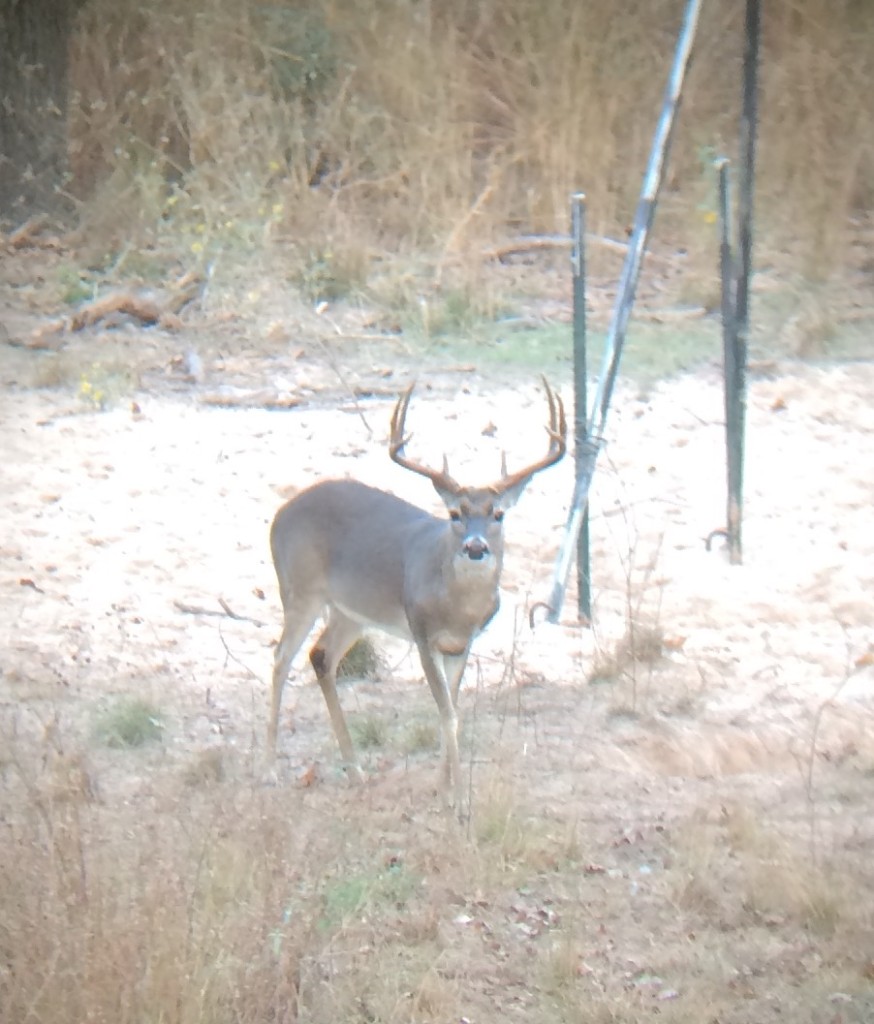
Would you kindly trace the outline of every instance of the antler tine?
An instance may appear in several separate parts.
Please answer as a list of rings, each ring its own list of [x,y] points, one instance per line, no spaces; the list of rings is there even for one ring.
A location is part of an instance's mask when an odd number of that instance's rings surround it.
[[[408,407],[415,384],[415,380],[400,396],[393,410],[391,421],[390,446],[390,455],[394,459],[396,453],[400,452],[409,440],[411,435],[404,437],[405,421]]]
[[[563,402],[559,394],[554,393],[544,375],[542,380],[546,394],[549,412],[549,421],[546,428],[550,439],[547,454],[541,459],[511,474],[507,473],[505,457],[502,457],[502,479],[491,486],[491,490],[500,494],[515,486],[524,485],[536,473],[558,462],[565,455],[567,444],[567,422]]]
[[[406,417],[415,384],[414,381],[399,398],[392,413],[389,452],[391,459],[404,468],[430,479],[435,487],[446,490],[458,490],[458,485],[449,474],[447,458],[444,453],[442,471],[436,470],[408,458],[403,451],[412,434],[404,434]]]
[[[542,381],[546,391],[550,415],[550,420],[547,430],[552,440],[562,445],[566,448],[567,426],[564,406],[560,396],[555,394],[550,387],[544,375]],[[556,410],[559,415],[556,417]]]

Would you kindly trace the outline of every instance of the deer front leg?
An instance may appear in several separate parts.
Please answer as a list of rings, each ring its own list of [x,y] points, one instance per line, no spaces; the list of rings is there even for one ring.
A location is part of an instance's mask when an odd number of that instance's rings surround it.
[[[470,650],[470,644],[461,654],[443,654],[444,675],[448,685],[453,707],[456,715],[456,736],[458,731],[458,699],[460,687]],[[448,792],[450,784],[450,763],[448,757],[443,758],[444,785]]]
[[[444,778],[447,784],[446,796],[458,815],[462,816],[463,792],[458,744],[458,718],[449,682],[443,667],[443,656],[433,652],[425,636],[414,631],[414,636],[428,683],[438,708],[441,722],[441,746],[443,754]]]
[[[444,663],[445,675],[449,685],[453,704],[457,708],[460,687],[470,652],[470,644],[461,654],[444,654],[443,659]]]

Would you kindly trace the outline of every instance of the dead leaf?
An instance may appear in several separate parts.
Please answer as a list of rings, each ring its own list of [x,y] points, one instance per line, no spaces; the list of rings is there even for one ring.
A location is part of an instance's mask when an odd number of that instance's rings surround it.
[[[165,330],[172,331],[179,331],[183,329],[184,323],[182,319],[175,312],[163,311],[158,320],[158,326]]]
[[[283,342],[289,340],[289,332],[284,322],[276,320],[269,323],[265,330],[264,335],[265,340],[275,343]]]

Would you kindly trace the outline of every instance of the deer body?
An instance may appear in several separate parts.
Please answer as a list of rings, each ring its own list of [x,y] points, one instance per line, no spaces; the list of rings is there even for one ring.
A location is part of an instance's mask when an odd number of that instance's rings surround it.
[[[497,610],[497,585],[501,569],[502,549],[476,562],[454,557],[458,548],[451,524],[391,494],[353,480],[327,480],[310,487],[283,506],[276,515],[271,532],[271,548],[282,594],[299,603],[305,594],[309,603],[334,609],[366,628],[371,627],[413,641],[413,623],[420,625],[439,648],[464,649],[471,634],[480,631]]]
[[[461,774],[457,740],[457,696],[472,642],[498,610],[498,590],[503,558],[503,513],[515,503],[533,473],[558,460],[564,453],[566,430],[562,405],[547,388],[551,413],[549,454],[538,464],[512,476],[505,472],[497,483],[483,488],[462,488],[449,476],[445,461],[442,473],[427,469],[405,458],[403,427],[412,388],[399,401],[392,420],[391,457],[402,466],[429,477],[449,512],[449,520],[437,517],[389,493],[352,480],[328,480],[313,485],[279,508],[271,527],[271,546],[284,612],[284,627],[275,657],[268,743],[275,752],[282,692],[294,656],[321,615],[326,623],[309,656],[326,700],[336,738],[353,777],[360,778],[353,746],[336,691],[336,671],[341,659],[364,630],[372,627],[414,642],[440,714],[444,772],[457,808],[462,807]]]

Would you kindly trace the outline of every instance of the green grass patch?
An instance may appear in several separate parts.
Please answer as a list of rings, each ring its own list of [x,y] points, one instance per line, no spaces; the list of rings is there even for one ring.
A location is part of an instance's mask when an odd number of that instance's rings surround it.
[[[371,637],[365,636],[358,639],[347,652],[342,659],[337,670],[337,679],[369,679],[373,680],[379,678],[383,666],[383,662],[378,650]]]
[[[389,739],[389,729],[383,720],[373,715],[368,714],[350,718],[349,727],[350,732],[357,747],[362,750],[371,750],[385,747]]]
[[[398,861],[378,870],[365,870],[334,879],[327,883],[323,891],[323,912],[318,924],[322,930],[334,930],[350,919],[368,913],[378,915],[380,911],[402,909],[409,902],[421,885],[421,880]]]
[[[164,731],[164,719],[162,713],[151,703],[140,698],[123,697],[118,699],[100,713],[94,724],[93,735],[98,742],[113,749],[135,748],[161,739]]]
[[[61,302],[67,305],[76,305],[94,298],[95,285],[88,273],[73,263],[63,262],[56,267],[55,273],[58,296]]]
[[[473,361],[483,368],[499,367],[529,371],[541,371],[552,377],[555,368],[570,366],[573,356],[572,324],[531,327],[515,325],[512,320],[494,323],[482,322],[465,334],[445,334],[428,345],[429,356],[439,355],[444,360]],[[649,386],[660,380],[695,369],[707,360],[721,359],[721,336],[718,322],[713,320],[696,320],[682,325],[644,323],[632,324],[623,347],[619,366],[620,376],[642,386]],[[589,331],[587,343],[590,380],[596,378],[601,372],[606,335],[603,331]]]
[[[422,753],[431,752],[439,748],[440,740],[438,725],[433,721],[416,721],[408,724],[404,730],[400,740],[401,748],[405,755],[410,756]]]

